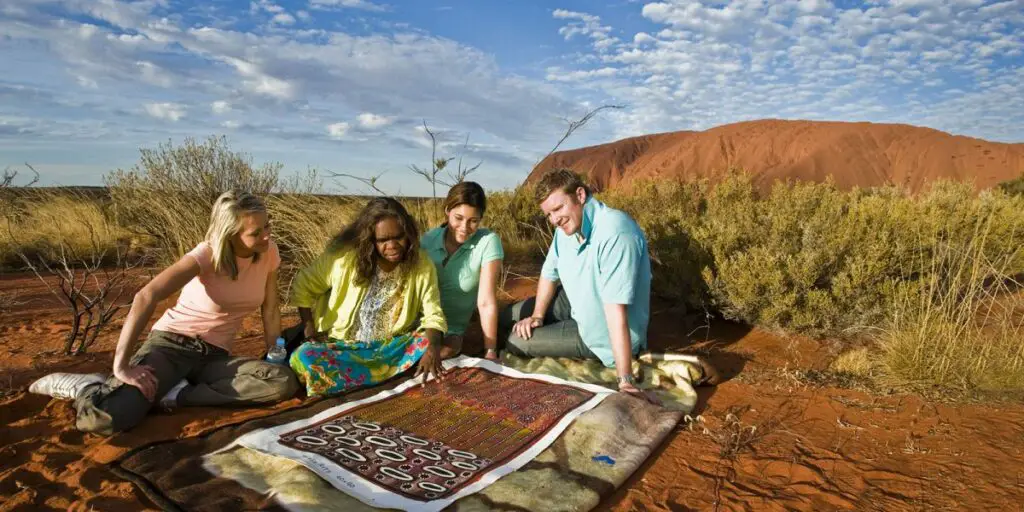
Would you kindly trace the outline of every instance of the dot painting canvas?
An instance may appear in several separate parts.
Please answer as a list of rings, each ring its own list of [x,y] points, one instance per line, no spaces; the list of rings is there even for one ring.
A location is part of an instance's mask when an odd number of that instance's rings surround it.
[[[247,434],[237,444],[301,462],[337,487],[372,506],[412,510],[439,510],[461,497],[477,491],[525,464],[549,446],[576,416],[596,406],[610,391],[596,386],[565,381],[548,376],[524,374],[481,359],[462,357],[444,362],[449,370],[443,382],[429,382],[425,387],[412,381],[367,399],[331,408],[309,419]]]

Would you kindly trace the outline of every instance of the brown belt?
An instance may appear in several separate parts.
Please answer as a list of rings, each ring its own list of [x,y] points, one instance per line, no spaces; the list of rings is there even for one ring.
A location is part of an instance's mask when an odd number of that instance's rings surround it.
[[[228,352],[222,348],[211,344],[203,340],[197,336],[191,336],[165,331],[156,331],[160,333],[161,337],[186,349],[192,351],[197,352],[203,355],[228,355]]]

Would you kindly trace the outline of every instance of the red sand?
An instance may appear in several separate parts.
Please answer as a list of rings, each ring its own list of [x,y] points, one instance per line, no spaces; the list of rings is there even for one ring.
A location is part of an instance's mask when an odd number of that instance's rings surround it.
[[[814,384],[798,377],[799,371],[824,368],[832,355],[827,345],[801,339],[787,339],[728,323],[684,335],[695,327],[683,323],[679,310],[654,308],[653,348],[690,348],[708,351],[731,380],[718,387],[701,389],[700,421],[691,429],[682,424],[650,461],[600,509],[609,510],[713,510],[810,510],[859,509],[900,510],[940,509],[1009,510],[1024,504],[1024,406],[1015,404],[947,405],[908,395],[884,396]],[[20,298],[29,302],[0,317],[0,420],[6,426],[0,433],[0,510],[151,510],[156,508],[132,485],[115,476],[103,465],[133,448],[155,441],[198,435],[213,428],[301,404],[297,398],[273,407],[241,410],[198,408],[154,415],[132,432],[106,438],[74,431],[72,405],[25,392],[30,381],[52,370],[99,371],[108,370],[119,324],[108,330],[90,356],[72,357],[53,354],[67,328],[62,312],[34,278],[18,276],[0,281],[0,292],[20,289]],[[247,322],[248,335],[240,344],[241,353],[255,354],[259,352],[258,323],[254,317]],[[529,291],[521,282],[513,291],[518,297]],[[754,440],[737,442],[730,432]]]
[[[600,145],[555,153],[539,163],[527,179],[530,183],[552,167],[568,167],[585,174],[600,191],[637,179],[669,178],[690,181],[706,177],[715,183],[730,167],[743,169],[753,174],[757,185],[764,190],[777,180],[791,179],[821,182],[830,176],[840,189],[887,185],[904,186],[915,192],[939,178],[974,182],[976,189],[984,189],[1024,174],[1024,144],[1004,144],[950,134],[931,129],[904,125],[836,122],[761,120],[724,125],[701,132],[686,131],[640,136]]]

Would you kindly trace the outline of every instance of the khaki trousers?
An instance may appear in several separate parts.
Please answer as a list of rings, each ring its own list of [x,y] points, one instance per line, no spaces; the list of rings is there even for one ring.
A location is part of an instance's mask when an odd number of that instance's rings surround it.
[[[105,383],[89,387],[74,401],[77,412],[76,426],[79,430],[107,435],[129,429],[140,423],[147,414],[172,387],[184,378],[190,383],[177,394],[177,406],[213,406],[246,405],[271,403],[291,398],[300,387],[290,368],[256,359],[230,356],[227,351],[196,338],[163,331],[152,330],[147,340],[132,358],[132,365],[143,364],[153,367],[158,383],[155,403],[149,402],[138,388],[123,383],[111,375]]]

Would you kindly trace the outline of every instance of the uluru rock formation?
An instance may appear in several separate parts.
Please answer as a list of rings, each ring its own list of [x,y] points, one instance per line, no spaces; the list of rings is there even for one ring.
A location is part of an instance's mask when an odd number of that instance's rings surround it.
[[[1024,144],[997,143],[909,125],[842,122],[759,120],[725,125],[699,132],[685,131],[640,136],[600,145],[554,153],[539,163],[527,178],[530,183],[552,167],[567,167],[583,174],[600,190],[616,187],[638,179],[679,179],[687,181],[706,178],[715,183],[732,167],[751,172],[758,187],[766,190],[778,179],[825,181],[830,175],[838,188],[868,187],[892,184],[906,187],[915,193],[937,178],[972,182],[979,191],[1024,174]]]

